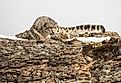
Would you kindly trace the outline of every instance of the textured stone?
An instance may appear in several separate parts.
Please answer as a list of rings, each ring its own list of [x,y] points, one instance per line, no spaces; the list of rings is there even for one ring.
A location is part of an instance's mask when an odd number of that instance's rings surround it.
[[[76,41],[76,40],[68,42],[64,42],[57,40],[50,39],[50,41],[46,42],[35,41],[29,40],[24,41],[20,40],[14,40],[1,38],[0,41],[0,83],[26,83],[24,82],[31,83],[80,83],[86,80],[86,83],[91,83],[89,82],[95,83],[97,82],[102,83],[121,82],[121,41],[120,37],[112,37],[110,41],[109,42],[93,43],[87,43]]]

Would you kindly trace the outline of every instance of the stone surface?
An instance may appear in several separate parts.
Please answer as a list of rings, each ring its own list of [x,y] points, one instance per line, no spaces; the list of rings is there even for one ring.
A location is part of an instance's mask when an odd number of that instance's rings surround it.
[[[44,42],[43,41],[29,40],[24,41],[22,40],[15,40],[0,38],[0,83],[82,83],[83,80],[87,83],[91,83],[89,82],[96,83],[120,83],[121,81],[121,38],[119,37],[114,38],[112,37],[110,41],[104,41],[100,43],[87,43],[81,42],[74,40],[75,41],[64,42],[57,40],[50,39],[50,41]]]

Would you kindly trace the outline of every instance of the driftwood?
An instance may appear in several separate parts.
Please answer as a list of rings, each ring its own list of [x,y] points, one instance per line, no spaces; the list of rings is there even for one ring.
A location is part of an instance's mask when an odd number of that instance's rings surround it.
[[[113,38],[108,42],[102,41],[104,42],[98,43],[85,43],[77,41],[64,42],[57,40],[49,39],[51,40],[46,42],[38,41],[33,41],[25,40],[27,41],[19,40],[14,40],[2,38],[0,40],[0,83],[51,83],[82,83],[82,81],[86,80],[86,83],[91,83],[89,82],[96,83],[120,83],[121,81],[121,38]]]

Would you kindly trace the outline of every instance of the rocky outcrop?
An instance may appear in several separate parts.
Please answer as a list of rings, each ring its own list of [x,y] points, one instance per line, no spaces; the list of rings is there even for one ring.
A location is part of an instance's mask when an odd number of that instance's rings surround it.
[[[119,83],[121,82],[121,38],[119,37],[112,37],[109,42],[105,41],[98,43],[86,43],[75,40],[71,41],[63,42],[58,40],[50,39],[50,41],[42,42],[44,41],[28,40],[14,40],[2,38],[0,38],[0,83],[28,83],[82,83],[83,81],[87,83]]]

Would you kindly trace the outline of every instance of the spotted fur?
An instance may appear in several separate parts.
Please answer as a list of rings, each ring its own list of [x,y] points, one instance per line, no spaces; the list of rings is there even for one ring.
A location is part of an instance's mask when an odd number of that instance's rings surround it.
[[[30,29],[30,30],[24,32],[16,35],[16,37],[28,39],[31,39],[40,40],[41,38],[42,37],[46,39],[48,39],[53,35],[57,35],[57,37],[61,38],[65,38],[67,39],[75,37],[79,37],[81,35],[79,34],[92,33],[104,33],[105,31],[105,30],[104,26],[100,25],[95,25],[89,24],[81,25],[73,27],[62,27],[57,24],[57,22],[55,22],[52,18],[45,16],[40,16],[42,17],[38,17],[35,21]]]

